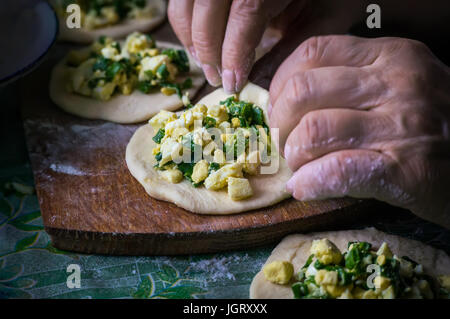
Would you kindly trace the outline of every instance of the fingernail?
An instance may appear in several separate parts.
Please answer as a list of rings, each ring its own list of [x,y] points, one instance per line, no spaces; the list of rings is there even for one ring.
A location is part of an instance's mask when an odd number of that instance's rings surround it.
[[[248,81],[248,77],[253,65],[254,65],[255,59],[255,51],[253,51],[253,52],[246,56],[242,62],[244,62],[239,66],[241,67],[236,68],[235,74],[236,78],[235,88],[236,92],[240,92],[246,84]]]
[[[223,88],[227,94],[232,94],[236,92],[235,90],[236,86],[236,78],[233,71],[225,69],[222,74],[223,84]]]
[[[221,80],[217,67],[214,67],[208,64],[203,64],[203,66],[202,66],[205,76],[208,81],[210,85],[214,86],[218,86],[221,84]]]
[[[245,76],[240,72],[237,71],[236,74],[236,79],[235,90],[236,92],[240,92],[246,83],[247,79],[247,76]]]
[[[200,61],[199,61],[194,47],[192,46],[191,45],[188,49],[188,50],[194,61],[197,65],[198,67],[202,67]]]

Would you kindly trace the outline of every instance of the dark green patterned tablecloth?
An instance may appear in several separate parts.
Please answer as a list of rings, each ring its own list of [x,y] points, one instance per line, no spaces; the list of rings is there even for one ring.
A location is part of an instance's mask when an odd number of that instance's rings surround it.
[[[0,89],[0,115],[1,121],[0,152],[0,298],[247,298],[251,281],[273,249],[274,245],[252,250],[217,254],[176,257],[125,257],[86,255],[60,251],[52,247],[49,237],[43,228],[38,201],[33,189],[33,178],[26,151],[18,104],[17,83]],[[408,214],[399,221],[381,221],[372,225],[381,230],[421,240],[450,252],[450,232]],[[67,287],[67,266],[75,263],[81,267],[81,288],[71,288]],[[356,223],[348,227],[355,228],[370,226]]]

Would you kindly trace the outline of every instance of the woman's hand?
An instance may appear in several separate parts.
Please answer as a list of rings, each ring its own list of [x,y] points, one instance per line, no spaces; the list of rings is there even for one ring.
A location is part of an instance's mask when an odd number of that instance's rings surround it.
[[[223,86],[229,93],[240,91],[247,79],[255,58],[255,51],[270,20],[282,12],[292,0],[271,0],[267,1],[255,0],[242,0],[237,1],[227,0],[214,1],[206,0],[170,0],[168,10],[168,14],[170,22],[179,39],[201,66],[209,83],[214,86],[220,86],[223,76]],[[301,4],[305,1],[296,1]]]
[[[239,92],[245,84],[255,59],[255,49],[261,41],[263,36],[269,27],[280,37],[284,39],[272,54],[266,56],[261,62],[261,67],[256,68],[256,75],[252,79],[257,82],[263,78],[271,78],[279,65],[301,42],[312,35],[328,33],[346,33],[355,22],[360,21],[365,13],[364,4],[357,0],[344,0],[340,1],[322,0],[224,0],[217,1],[203,0],[170,0],[168,10],[169,20],[177,36],[203,70],[208,81],[211,85],[216,86],[223,84],[224,89],[229,93]]]
[[[450,70],[435,57],[425,45],[416,41],[398,38],[365,39],[348,36],[325,36],[311,38],[300,45],[279,68],[270,86],[271,105],[269,109],[270,127],[279,129],[279,147],[294,173],[286,188],[299,200],[308,200],[347,196],[362,198],[375,198],[410,210],[425,219],[450,227]]]

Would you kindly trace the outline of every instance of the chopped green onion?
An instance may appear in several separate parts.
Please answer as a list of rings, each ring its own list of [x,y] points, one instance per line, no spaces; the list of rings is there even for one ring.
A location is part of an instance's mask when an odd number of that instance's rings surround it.
[[[155,143],[160,144],[162,139],[165,135],[165,130],[161,128],[160,128],[156,135],[151,139],[155,142]]]
[[[122,70],[123,70],[123,67],[121,63],[116,61],[117,62],[114,62],[110,65],[108,67],[105,74],[108,81],[112,81],[117,74]]]
[[[164,81],[168,78],[169,74],[169,72],[165,63],[164,63],[160,65],[156,71],[156,76],[163,81]]]
[[[300,282],[296,282],[291,286],[294,296],[294,298],[299,299],[308,295],[309,292],[308,287],[305,283]]]
[[[214,118],[206,116],[203,120],[203,125],[205,128],[209,128],[217,126],[216,125],[216,120]]]

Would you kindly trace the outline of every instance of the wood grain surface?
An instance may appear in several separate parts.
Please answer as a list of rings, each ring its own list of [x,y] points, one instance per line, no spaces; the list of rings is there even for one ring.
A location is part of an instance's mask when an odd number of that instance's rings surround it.
[[[130,175],[125,162],[125,149],[130,138],[139,125],[121,125],[102,121],[86,120],[63,112],[50,101],[48,94],[48,86],[51,68],[73,45],[59,44],[52,49],[46,62],[22,81],[22,114],[29,153],[34,174],[36,188],[46,231],[50,234],[54,246],[60,249],[88,253],[127,255],[184,254],[212,252],[248,248],[273,242],[290,233],[326,229],[351,225],[352,220],[366,217],[379,208],[378,202],[357,200],[350,198],[306,203],[288,199],[272,207],[230,216],[207,216],[190,213],[170,203],[154,199],[148,196],[141,185]],[[153,34],[157,40],[178,42],[167,23],[166,23]],[[202,96],[213,89],[206,85],[198,95]]]

